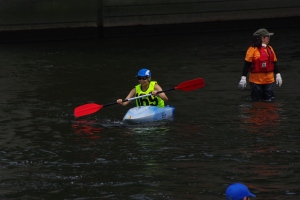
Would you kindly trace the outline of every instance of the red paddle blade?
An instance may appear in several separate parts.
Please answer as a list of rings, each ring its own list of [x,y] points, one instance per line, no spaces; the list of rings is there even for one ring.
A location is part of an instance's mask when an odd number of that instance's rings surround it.
[[[180,89],[178,90],[186,91],[190,91],[198,89],[204,87],[205,83],[203,79],[201,78],[197,78],[192,80],[191,80],[180,83],[179,85],[175,87],[175,90]]]
[[[88,103],[90,104],[86,104],[76,107],[74,110],[74,115],[76,118],[79,117],[91,114],[96,112],[102,108],[103,106],[104,105],[100,105],[95,103]]]

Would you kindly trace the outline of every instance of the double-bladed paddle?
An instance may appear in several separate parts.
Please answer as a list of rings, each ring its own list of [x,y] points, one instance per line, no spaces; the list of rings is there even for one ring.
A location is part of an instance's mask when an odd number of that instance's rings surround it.
[[[101,108],[113,105],[118,104],[117,102],[113,102],[108,104],[102,105],[94,103],[90,103],[79,106],[74,109],[74,115],[76,118],[87,115],[92,114],[100,110]],[[175,87],[170,89],[164,90],[157,92],[157,94],[174,90],[190,91],[198,89],[204,87],[205,83],[203,79],[201,78],[197,78],[195,79],[186,81],[181,83]],[[132,101],[141,98],[153,95],[150,93],[151,94],[142,95],[140,96],[127,99],[125,99],[121,102]]]

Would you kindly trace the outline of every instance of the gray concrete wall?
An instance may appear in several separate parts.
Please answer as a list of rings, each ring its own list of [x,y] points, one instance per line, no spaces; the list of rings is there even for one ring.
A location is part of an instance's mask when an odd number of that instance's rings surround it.
[[[41,29],[66,28],[95,27],[99,26],[108,27],[116,27],[146,25],[154,25],[173,24],[207,22],[222,21],[268,18],[278,18],[285,17],[300,16],[300,0],[198,0],[0,0],[0,31],[30,30]]]
[[[300,16],[300,0],[216,0],[141,0],[113,0],[115,1],[104,0],[103,17],[103,24],[108,27],[144,25],[173,24],[184,23],[210,22],[217,21],[243,20],[248,19],[273,18]]]
[[[96,26],[97,18],[97,0],[0,0],[0,31],[15,30],[25,30],[40,29],[59,28],[82,27],[87,27]]]

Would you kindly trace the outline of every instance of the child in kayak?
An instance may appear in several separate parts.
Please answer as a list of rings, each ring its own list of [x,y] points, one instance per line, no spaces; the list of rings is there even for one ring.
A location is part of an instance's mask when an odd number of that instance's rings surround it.
[[[150,70],[144,68],[140,70],[139,70],[137,75],[135,76],[138,78],[139,84],[134,87],[129,93],[126,98],[127,99],[144,95],[149,94],[153,94],[151,96],[147,96],[143,98],[136,99],[136,106],[153,106],[164,107],[164,101],[165,101],[169,100],[165,93],[161,93],[157,94],[157,92],[162,91],[162,89],[158,84],[156,81],[151,81],[151,74]],[[131,101],[122,102],[123,100],[118,98],[117,103],[118,103],[124,106],[125,106]]]

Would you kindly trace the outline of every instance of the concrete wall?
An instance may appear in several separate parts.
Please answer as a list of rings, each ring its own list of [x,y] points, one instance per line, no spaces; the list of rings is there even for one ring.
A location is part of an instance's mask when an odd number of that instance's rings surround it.
[[[211,22],[216,21],[243,20],[248,19],[275,18],[296,16],[300,16],[300,0],[216,0],[136,0],[115,0],[113,1],[105,0],[103,10],[103,24],[107,27],[146,25],[171,24],[186,23]]]
[[[31,30],[45,30],[79,28],[91,28],[101,30],[126,27],[136,27],[142,25],[165,25],[188,24],[206,22],[215,22],[254,19],[275,18],[280,18],[300,16],[300,0],[197,0],[0,0],[0,37],[2,32],[11,32]]]
[[[0,31],[17,30],[24,30],[56,28],[84,27],[96,26],[97,16],[97,0],[0,0]]]

